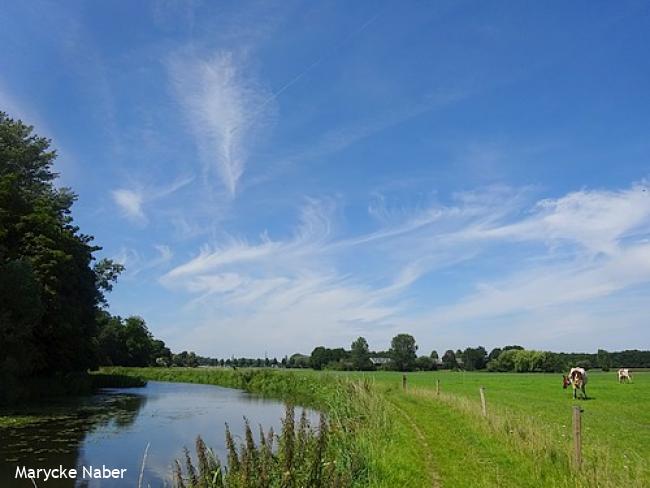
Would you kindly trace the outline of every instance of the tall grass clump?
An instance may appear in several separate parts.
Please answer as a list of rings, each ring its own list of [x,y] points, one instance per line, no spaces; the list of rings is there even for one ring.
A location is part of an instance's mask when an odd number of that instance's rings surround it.
[[[228,427],[226,429],[227,464],[223,464],[213,451],[207,447],[202,438],[198,437],[195,445],[196,462],[191,457],[186,449],[184,459],[175,461],[174,478],[174,487],[179,488],[255,488],[278,487],[286,488],[311,487],[320,487],[324,488],[348,486],[352,484],[351,473],[339,466],[336,459],[337,453],[333,446],[330,425],[325,415],[321,415],[318,428],[312,428],[304,410],[297,423],[293,406],[287,406],[280,433],[276,436],[271,429],[266,434],[260,426],[257,442],[250,426],[246,421],[244,440],[238,447]]]

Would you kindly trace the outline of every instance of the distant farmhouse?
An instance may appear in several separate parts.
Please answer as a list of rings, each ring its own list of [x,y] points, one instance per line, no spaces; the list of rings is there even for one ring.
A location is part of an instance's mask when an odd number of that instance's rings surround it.
[[[392,360],[390,358],[382,357],[372,357],[371,356],[370,361],[373,365],[377,366],[389,364]]]

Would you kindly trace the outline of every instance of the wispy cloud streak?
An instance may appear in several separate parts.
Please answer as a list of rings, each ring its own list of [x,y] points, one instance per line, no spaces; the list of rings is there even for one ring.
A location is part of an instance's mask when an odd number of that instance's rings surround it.
[[[385,342],[391,333],[408,323],[425,341],[437,333],[457,337],[465,329],[465,341],[472,341],[476,321],[495,320],[514,326],[508,317],[514,314],[531,313],[548,315],[554,309],[567,308],[567,313],[636,286],[650,284],[650,197],[643,183],[617,191],[584,190],[530,204],[527,189],[516,191],[504,187],[457,194],[451,204],[435,205],[411,212],[372,208],[384,216],[382,228],[354,237],[339,237],[332,230],[332,209],[313,200],[303,210],[303,223],[289,240],[271,240],[265,233],[256,244],[232,238],[216,247],[204,247],[196,257],[170,270],[161,280],[165,286],[183,289],[196,296],[191,306],[219,311],[225,321],[247,322],[252,329],[241,332],[268,337],[263,324],[276,323],[282,317],[281,334],[301,333],[306,323],[323,325],[322,338],[329,343],[361,333]],[[463,261],[476,263],[504,253],[512,256],[493,277],[484,275],[462,285],[466,291],[445,303],[411,310],[411,294],[423,292],[413,284],[424,278],[436,281]],[[589,331],[590,323],[573,324],[571,330]],[[200,332],[209,336],[209,327],[205,321]],[[485,335],[486,343],[496,340]],[[575,317],[587,317],[583,311]]]
[[[247,75],[244,64],[236,62],[233,52],[221,52],[209,57],[188,56],[181,54],[174,56],[169,64],[170,73],[176,92],[185,112],[205,163],[205,173],[208,178],[216,173],[232,198],[236,193],[239,181],[245,170],[248,154],[248,150],[260,128],[268,124],[273,105],[266,90],[261,87],[253,78]]]
[[[111,195],[115,203],[120,209],[126,218],[140,224],[146,224],[148,220],[144,209],[145,205],[164,198],[172,194],[191,183],[195,179],[192,177],[178,178],[168,186],[160,187],[145,186],[137,184],[129,188],[119,188],[112,191]]]

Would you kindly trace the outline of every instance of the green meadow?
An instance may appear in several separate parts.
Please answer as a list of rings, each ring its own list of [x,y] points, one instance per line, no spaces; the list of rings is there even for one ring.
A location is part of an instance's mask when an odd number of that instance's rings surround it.
[[[570,389],[562,390],[561,376],[556,374],[459,373],[412,373],[407,375],[407,392],[399,392],[402,375],[397,373],[374,373],[373,378],[379,387],[392,389],[391,399],[409,413],[415,423],[423,426],[434,445],[441,475],[463,485],[466,474],[471,471],[475,486],[515,486],[526,478],[528,486],[574,485],[597,486],[650,486],[650,480],[650,397],[650,373],[635,373],[632,384],[618,384],[615,373],[592,372],[589,376],[588,400],[573,400]],[[580,475],[568,477],[572,448],[572,411],[574,404],[583,408],[582,421],[583,464]],[[488,418],[482,418],[479,389],[482,385],[485,389]],[[440,396],[435,391],[436,379],[440,381]],[[462,463],[453,461],[462,458]]]
[[[358,373],[337,373],[302,370],[286,371],[170,368],[119,369],[119,371],[153,380],[198,382],[240,388],[317,407],[344,426],[336,442],[344,443],[339,455],[356,452],[363,465],[349,483],[358,486],[413,486],[522,487],[592,487],[650,487],[650,372],[636,372],[632,384],[618,384],[615,373],[590,372],[586,400],[573,400],[570,389],[563,390],[559,374],[527,374],[448,372],[407,373],[406,390],[402,385],[402,373],[386,372]],[[582,407],[582,466],[577,470],[572,457],[572,411],[574,404]],[[482,415],[479,390],[484,386],[488,417]],[[436,392],[436,379],[440,385],[440,393]]]

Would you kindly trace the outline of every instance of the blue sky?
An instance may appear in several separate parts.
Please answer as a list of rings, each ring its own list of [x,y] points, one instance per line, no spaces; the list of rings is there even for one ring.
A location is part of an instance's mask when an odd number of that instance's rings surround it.
[[[531,348],[562,350],[649,348],[650,244],[650,56],[650,8],[646,2],[248,2],[168,1],[144,2],[4,2],[0,15],[0,107],[55,140],[61,184],[73,187],[80,196],[74,212],[79,225],[104,247],[102,254],[125,263],[127,270],[109,298],[113,314],[144,316],[152,331],[172,347],[218,357],[309,352],[316,345],[345,346],[362,334],[374,349],[386,349],[393,334],[412,332],[423,353],[481,345],[489,348],[515,342]]]

